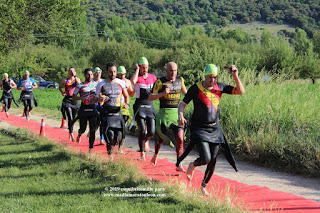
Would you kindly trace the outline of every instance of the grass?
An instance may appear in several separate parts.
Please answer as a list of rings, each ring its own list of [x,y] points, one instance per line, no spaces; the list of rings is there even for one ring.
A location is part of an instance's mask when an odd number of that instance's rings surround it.
[[[121,159],[117,162],[104,162],[99,157],[92,155],[75,153],[49,141],[30,134],[19,129],[7,131],[2,129],[0,133],[0,175],[1,181],[0,196],[0,212],[151,212],[155,211],[162,212],[240,212],[239,209],[232,208],[230,202],[220,202],[204,199],[197,193],[188,193],[177,186],[170,187],[165,184],[152,181],[141,175],[133,165]],[[115,189],[127,189],[132,188],[162,189],[161,192],[148,192],[159,196],[152,198],[134,198],[126,197],[120,198],[116,196],[121,193]],[[126,194],[134,194],[133,191]]]

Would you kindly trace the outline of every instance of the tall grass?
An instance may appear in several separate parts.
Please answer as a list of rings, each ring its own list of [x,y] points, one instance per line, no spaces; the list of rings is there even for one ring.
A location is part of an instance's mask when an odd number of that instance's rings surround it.
[[[240,74],[240,78],[245,82],[246,93],[241,96],[232,96],[224,95],[222,99],[220,110],[220,120],[222,128],[236,150],[237,154],[254,161],[276,168],[297,173],[301,173],[316,176],[320,174],[320,163],[319,159],[320,149],[320,84],[296,83],[292,80],[283,81],[286,79],[282,76],[269,76],[268,80],[264,83],[264,75],[261,75],[256,78],[252,78],[254,75],[253,71],[247,70]],[[229,76],[222,76],[226,81],[230,82]]]

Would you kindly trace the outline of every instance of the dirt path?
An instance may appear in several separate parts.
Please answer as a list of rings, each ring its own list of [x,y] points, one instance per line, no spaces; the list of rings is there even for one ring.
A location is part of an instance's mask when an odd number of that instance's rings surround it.
[[[258,166],[245,162],[238,161],[237,164],[239,171],[235,172],[227,162],[223,156],[219,156],[215,172],[216,175],[238,181],[239,182],[251,185],[266,186],[272,190],[281,191],[304,197],[315,201],[320,202],[320,178],[308,178],[281,172],[273,171],[273,170]],[[176,155],[175,150],[163,144],[160,151],[160,158],[166,158],[171,162],[176,162]],[[40,122],[44,117],[45,123],[53,127],[59,127],[61,123],[61,120],[47,118],[34,112],[31,116],[31,119]],[[129,149],[138,150],[137,138],[130,135],[126,137],[125,147]],[[192,151],[183,163],[187,166],[192,161],[196,159],[198,155],[196,152]],[[20,115],[21,113],[21,109],[10,109],[11,114]],[[11,125],[2,121],[0,123],[0,127],[7,128]],[[151,140],[150,145],[152,151],[148,154],[153,156],[154,142]],[[196,168],[203,171],[205,171],[206,166]],[[76,133],[79,127],[76,125],[74,130]]]

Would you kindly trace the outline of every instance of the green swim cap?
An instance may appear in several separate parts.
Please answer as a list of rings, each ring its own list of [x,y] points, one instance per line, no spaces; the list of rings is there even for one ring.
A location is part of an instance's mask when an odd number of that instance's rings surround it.
[[[117,73],[120,74],[126,74],[126,70],[124,66],[119,66],[117,69]]]
[[[148,62],[147,58],[143,57],[142,57],[140,58],[139,59],[139,65],[148,64]]]
[[[3,73],[3,77],[8,76],[8,74],[7,73]]]
[[[102,71],[99,67],[95,67],[93,70],[93,73],[98,72],[102,72]]]
[[[213,75],[211,74],[215,75],[218,75],[218,70],[217,66],[213,64],[210,64],[206,66],[205,71],[205,76],[208,75]]]
[[[30,74],[30,73],[27,69],[26,71],[25,69],[24,74]]]

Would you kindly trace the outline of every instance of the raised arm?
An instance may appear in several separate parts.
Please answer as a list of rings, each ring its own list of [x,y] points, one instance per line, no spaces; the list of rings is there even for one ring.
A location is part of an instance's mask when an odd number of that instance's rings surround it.
[[[245,93],[245,90],[238,76],[238,70],[233,64],[230,68],[231,74],[233,77],[236,84],[234,95],[241,95]]]
[[[134,85],[135,85],[138,80],[139,70],[139,66],[137,62],[135,65],[136,72],[135,70],[135,73],[133,75],[130,80],[133,86]]]

